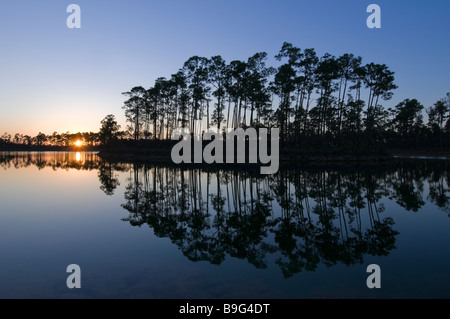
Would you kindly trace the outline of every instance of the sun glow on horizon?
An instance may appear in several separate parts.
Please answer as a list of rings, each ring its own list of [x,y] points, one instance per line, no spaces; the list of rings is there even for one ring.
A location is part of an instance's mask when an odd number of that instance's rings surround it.
[[[75,146],[77,147],[81,147],[83,144],[84,143],[80,140],[78,140],[75,142]]]

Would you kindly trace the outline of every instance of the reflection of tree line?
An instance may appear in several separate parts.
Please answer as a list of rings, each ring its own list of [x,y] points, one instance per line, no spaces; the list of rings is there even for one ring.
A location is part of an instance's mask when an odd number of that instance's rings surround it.
[[[112,195],[119,184],[119,172],[126,172],[129,176],[123,207],[131,214],[124,220],[134,226],[149,225],[158,237],[169,237],[191,261],[205,260],[218,265],[228,256],[245,259],[258,268],[268,267],[269,256],[274,256],[274,261],[287,277],[303,270],[313,271],[320,263],[330,266],[339,263],[350,264],[362,262],[364,255],[387,255],[394,248],[397,233],[393,228],[394,222],[392,218],[382,216],[384,211],[383,198],[389,198],[408,211],[417,212],[428,202],[433,204],[450,215],[450,202],[449,191],[450,177],[448,161],[407,161],[393,164],[346,168],[317,167],[280,169],[279,174],[259,176],[249,171],[236,171],[169,168],[127,163],[114,163],[102,161],[93,153],[83,153],[77,157],[75,153],[0,153],[0,167],[4,169],[36,166],[40,169],[47,167],[58,169],[97,170],[101,188],[107,195]]]
[[[98,177],[101,185],[100,189],[108,195],[112,195],[116,187],[120,184],[116,172],[130,169],[127,164],[105,162],[100,160],[98,156],[94,153],[82,153],[58,152],[6,152],[0,154],[0,167],[5,169],[12,168],[20,169],[35,166],[40,170],[48,167],[54,170],[68,170],[72,169],[81,170],[98,170]]]
[[[82,153],[60,152],[6,152],[4,153],[0,153],[0,167],[5,168],[24,168],[32,166],[36,166],[40,170],[48,167],[54,170],[62,169],[67,170],[71,169],[84,170],[91,170],[100,168],[101,163],[95,153]]]
[[[387,255],[395,246],[397,232],[393,228],[394,222],[392,218],[381,216],[384,209],[381,198],[389,197],[408,210],[416,211],[424,205],[424,183],[429,182],[430,190],[427,199],[448,211],[449,204],[448,189],[448,162],[428,163],[365,167],[361,169],[330,169],[318,168],[282,170],[275,176],[257,176],[245,171],[202,171],[198,169],[187,170],[141,165],[134,165],[131,171],[123,206],[130,214],[125,220],[134,226],[149,225],[158,237],[169,237],[191,261],[206,260],[214,264],[222,263],[227,255],[247,260],[258,268],[266,268],[269,254],[276,255],[276,263],[287,277],[303,270],[313,270],[321,263],[330,266],[340,263],[348,264],[361,263],[364,255]]]
[[[426,201],[431,202],[445,212],[450,216],[450,199],[449,195],[450,189],[450,161],[428,161],[426,162],[404,162],[397,166],[392,171],[386,178],[386,183],[390,188],[389,196],[393,199],[401,206],[410,211],[417,212],[425,205]],[[425,194],[428,188],[428,195]]]

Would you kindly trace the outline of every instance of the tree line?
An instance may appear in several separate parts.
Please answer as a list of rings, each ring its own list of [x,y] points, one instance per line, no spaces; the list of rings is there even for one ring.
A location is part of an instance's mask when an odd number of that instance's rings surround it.
[[[0,137],[0,145],[7,146],[42,147],[55,147],[66,148],[76,146],[76,142],[81,142],[83,147],[89,147],[94,148],[106,144],[111,141],[117,139],[126,139],[126,133],[120,130],[120,125],[118,125],[114,115],[107,115],[101,122],[101,126],[99,132],[84,132],[72,133],[68,132],[62,133],[54,132],[49,135],[40,132],[35,136],[26,135],[17,133],[13,136],[6,132]]]
[[[13,137],[7,132],[0,137],[0,144],[70,146],[79,139],[91,147],[108,144],[118,139],[135,141],[169,140],[175,128],[186,128],[193,132],[201,132],[213,128],[223,131],[227,128],[265,128],[280,127],[280,146],[319,149],[333,148],[355,150],[383,147],[396,148],[418,148],[429,147],[442,148],[450,146],[450,92],[431,106],[425,107],[416,99],[406,99],[394,106],[383,106],[381,101],[389,101],[397,87],[393,73],[386,64],[362,63],[362,57],[347,53],[337,57],[328,53],[320,57],[313,48],[301,49],[286,41],[275,58],[280,64],[276,67],[268,66],[268,53],[262,52],[256,53],[245,61],[235,60],[228,63],[219,55],[210,58],[195,56],[188,59],[179,70],[169,78],[159,77],[149,89],[139,86],[122,93],[125,97],[123,108],[128,125],[122,132],[114,115],[110,114],[102,120],[99,132],[39,134],[33,137],[16,133]],[[201,127],[196,127],[197,123],[201,123]],[[424,120],[425,113],[428,119]]]
[[[174,128],[188,128],[192,132],[199,132],[214,128],[222,131],[226,128],[279,127],[282,145],[291,145],[325,147],[335,146],[358,149],[380,145],[416,147],[427,146],[444,147],[450,143],[450,93],[427,109],[416,99],[406,99],[393,107],[386,108],[380,103],[391,99],[396,88],[394,73],[384,64],[369,63],[363,65],[361,57],[347,53],[337,57],[327,53],[320,58],[313,48],[303,50],[285,42],[275,58],[281,64],[276,68],[267,65],[268,55],[265,51],[256,53],[245,61],[234,60],[228,63],[219,55],[208,58],[196,56],[189,58],[179,70],[169,78],[158,77],[153,86],[147,89],[139,85],[122,94],[127,98],[123,107],[128,125],[127,130],[130,139],[139,140],[170,139]],[[424,110],[428,115],[428,123],[423,120]],[[198,119],[202,121],[201,127],[196,127]]]
[[[82,132],[74,133],[67,132],[63,133],[54,132],[51,134],[47,135],[41,132],[40,132],[35,136],[26,135],[18,133],[12,135],[6,132],[0,138],[0,144],[10,144],[30,146],[45,146],[68,147],[72,146],[78,141],[82,141],[84,145],[89,146],[94,146],[99,145],[99,133],[88,132],[80,133]]]

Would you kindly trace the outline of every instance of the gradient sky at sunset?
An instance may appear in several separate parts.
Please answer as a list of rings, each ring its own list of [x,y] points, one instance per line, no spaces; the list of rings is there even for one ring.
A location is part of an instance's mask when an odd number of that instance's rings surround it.
[[[125,125],[122,107],[124,98],[120,93],[139,85],[149,88],[157,77],[168,77],[179,69],[185,60],[194,55],[206,56],[221,55],[228,61],[239,59],[245,60],[256,52],[265,51],[272,57],[279,51],[283,42],[288,41],[301,48],[315,48],[320,56],[327,52],[337,56],[347,52],[362,56],[365,63],[372,62],[386,64],[395,72],[397,89],[392,100],[381,104],[389,108],[406,98],[416,98],[427,107],[450,92],[450,0],[425,1],[331,0],[308,1],[294,0],[208,0],[120,1],[90,0],[52,1],[48,0],[30,1],[3,1],[0,5],[0,135],[4,132],[35,135],[40,131],[47,134],[58,132],[98,131],[101,120],[108,114],[115,114],[121,125]],[[382,10],[382,28],[377,30],[366,28],[366,7],[372,3],[378,3]],[[66,8],[71,2],[81,6],[82,29],[68,29]]]

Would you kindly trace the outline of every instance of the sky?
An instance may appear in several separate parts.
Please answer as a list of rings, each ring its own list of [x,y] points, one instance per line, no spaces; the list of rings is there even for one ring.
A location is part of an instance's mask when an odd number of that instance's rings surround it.
[[[20,133],[34,136],[38,133],[98,131],[102,118],[113,113],[124,129],[126,125],[122,106],[126,98],[121,94],[136,86],[151,87],[157,77],[169,77],[178,70],[189,57],[196,55],[208,57],[220,55],[227,61],[246,60],[255,53],[265,51],[270,56],[269,65],[278,66],[272,56],[277,54],[284,42],[289,42],[302,49],[314,48],[320,56],[327,53],[337,56],[348,53],[363,57],[363,63],[386,64],[395,74],[395,83],[399,86],[391,100],[380,103],[388,109],[406,98],[416,98],[427,108],[450,92],[450,22],[450,0],[421,1],[377,0],[317,0],[313,1],[291,0],[134,0],[121,1],[101,0],[24,0],[6,1],[0,2],[0,133]],[[368,4],[379,4],[381,11],[381,29],[369,29],[366,24]],[[81,8],[81,28],[68,29],[66,21],[70,14],[65,11],[72,2]]]

